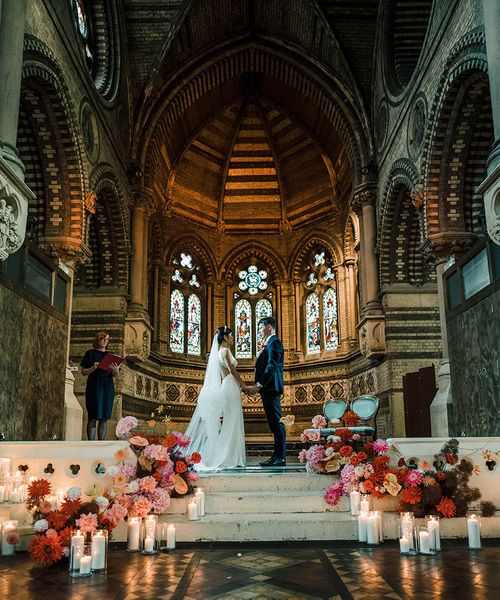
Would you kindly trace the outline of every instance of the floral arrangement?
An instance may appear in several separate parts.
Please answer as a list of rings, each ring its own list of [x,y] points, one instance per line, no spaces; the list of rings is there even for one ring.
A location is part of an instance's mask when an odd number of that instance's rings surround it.
[[[428,514],[438,514],[444,517],[464,516],[471,502],[478,500],[481,496],[480,491],[469,486],[471,474],[479,472],[479,468],[466,458],[458,459],[458,440],[450,440],[434,458],[433,465],[414,459],[400,459],[397,466],[390,466],[389,445],[383,438],[372,442],[362,442],[360,435],[347,428],[358,423],[353,412],[342,422],[336,421],[335,435],[327,437],[324,443],[318,443],[321,439],[319,429],[327,426],[326,420],[321,414],[312,419],[313,429],[305,430],[301,436],[301,441],[310,445],[299,453],[299,460],[306,465],[306,472],[339,475],[323,496],[329,505],[336,506],[342,497],[355,490],[381,499],[388,494],[399,498],[399,511],[412,511],[418,518]]]
[[[147,422],[148,433],[134,434],[133,430],[139,426],[139,421],[134,417],[128,416],[123,418],[117,423],[116,434],[119,439],[128,439],[129,449],[118,450],[115,454],[117,464],[107,469],[106,473],[113,477],[114,495],[115,502],[126,509],[128,517],[144,517],[151,512],[156,513],[164,512],[168,507],[172,496],[181,496],[191,492],[198,477],[195,467],[201,460],[201,456],[197,453],[186,456],[183,451],[191,442],[186,435],[170,430],[171,422],[168,416],[159,421],[153,418]],[[162,434],[158,433],[157,429],[159,424],[163,425]],[[130,449],[137,460],[131,460]]]
[[[123,507],[115,503],[109,493],[103,491],[102,486],[94,484],[84,492],[89,500],[83,500],[81,488],[75,487],[69,488],[59,508],[54,508],[47,498],[51,493],[51,483],[45,479],[38,479],[29,484],[28,491],[27,507],[32,512],[35,535],[31,541],[28,549],[32,558],[44,565],[51,565],[65,557],[69,557],[69,549],[72,532],[78,528],[83,533],[91,533],[99,529],[106,529],[110,531],[127,515]]]

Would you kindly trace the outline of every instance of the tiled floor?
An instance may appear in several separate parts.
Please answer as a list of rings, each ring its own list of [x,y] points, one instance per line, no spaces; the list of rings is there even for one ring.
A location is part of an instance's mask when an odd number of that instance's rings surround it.
[[[500,597],[500,542],[496,540],[479,552],[468,551],[463,541],[445,543],[442,552],[436,556],[402,557],[393,542],[371,549],[348,543],[332,545],[294,546],[253,545],[216,548],[205,546],[184,546],[171,553],[148,557],[116,549],[110,552],[107,574],[96,574],[86,579],[72,581],[63,565],[48,568],[35,567],[27,554],[20,553],[10,558],[0,558],[0,598],[20,600],[28,599],[51,600],[142,600],[253,599],[302,599],[369,600],[392,599],[492,600]]]

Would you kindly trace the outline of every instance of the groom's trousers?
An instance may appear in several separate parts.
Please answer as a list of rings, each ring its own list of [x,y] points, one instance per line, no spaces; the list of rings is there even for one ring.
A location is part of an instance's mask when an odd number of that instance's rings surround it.
[[[262,401],[267,420],[271,431],[274,437],[274,446],[273,457],[286,460],[286,430],[284,424],[280,422],[282,415],[280,400],[280,394],[277,392],[261,392]]]

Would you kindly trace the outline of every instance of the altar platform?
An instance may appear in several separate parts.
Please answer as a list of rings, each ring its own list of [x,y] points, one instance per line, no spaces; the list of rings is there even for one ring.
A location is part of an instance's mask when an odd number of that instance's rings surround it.
[[[357,540],[357,519],[349,514],[349,500],[345,498],[333,509],[324,502],[323,495],[334,477],[307,473],[300,464],[290,464],[285,468],[261,468],[253,456],[246,468],[200,474],[199,485],[205,489],[206,515],[197,521],[189,521],[186,514],[187,498],[173,498],[167,512],[160,516],[160,521],[175,523],[178,542],[283,542]],[[108,476],[98,471],[113,464],[115,451],[128,446],[128,441],[78,442],[3,442],[0,446],[0,457],[10,457],[13,470],[20,465],[27,465],[29,475],[48,478],[54,491],[76,486],[84,490],[91,483],[99,483],[105,486]],[[482,452],[486,449],[495,452],[500,448],[500,438],[461,438],[459,456],[467,456],[482,468],[478,476],[474,475],[470,485],[481,489],[482,499],[492,501],[498,510],[495,516],[483,519],[482,534],[484,538],[500,538],[500,467],[490,472],[485,466]],[[432,461],[432,457],[447,440],[435,438],[421,439],[390,439],[392,459],[396,462],[399,456],[426,458]],[[398,499],[388,496],[382,500],[373,500],[372,508],[383,510],[383,530],[385,539],[396,539],[399,517],[396,511]],[[17,518],[22,533],[28,536],[31,531],[31,516],[23,504],[2,503],[0,507],[0,521]],[[463,518],[441,519],[441,536],[446,539],[466,537],[466,522]],[[122,523],[113,532],[114,541],[126,541],[126,524]],[[78,473],[72,473],[71,465],[79,465]],[[46,472],[50,462],[53,472]],[[478,512],[478,503],[471,508]]]

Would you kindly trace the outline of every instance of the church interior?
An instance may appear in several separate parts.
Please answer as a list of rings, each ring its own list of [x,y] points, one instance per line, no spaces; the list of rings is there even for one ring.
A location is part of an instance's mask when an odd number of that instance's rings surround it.
[[[293,415],[296,423],[287,436],[290,459],[299,452],[299,433],[331,398],[352,401],[365,395],[377,399],[376,428],[380,438],[487,438],[491,449],[500,437],[500,2],[483,0],[0,0],[0,435],[3,443],[86,440],[85,384],[79,363],[99,331],[110,334],[109,351],[127,357],[115,379],[115,394],[107,441],[115,440],[115,424],[127,415],[148,421],[160,405],[183,432],[196,406],[216,328],[224,324],[234,332],[234,353],[242,379],[253,385],[255,361],[263,348],[258,319],[273,316],[284,347],[283,414]],[[194,555],[226,578],[236,552],[220,549],[218,556],[188,546],[173,559],[183,583],[163,597],[425,598],[457,593],[443,574],[440,590],[406,588],[407,572],[389,577],[398,561],[393,554],[358,556],[357,550],[295,548],[273,556],[292,581],[294,568],[306,578],[276,595],[237,595],[227,588],[203,592],[208,570],[198,566],[189,588],[184,585]],[[248,456],[268,451],[272,442],[259,396],[242,395]],[[373,558],[370,594],[348,586],[337,573],[340,567],[362,573]],[[483,593],[496,586],[489,561],[498,560],[498,547],[487,547],[481,556]],[[138,591],[113,596],[111,576],[103,590],[111,598],[153,597]],[[452,546],[442,573],[464,558]],[[75,597],[61,578],[61,598]],[[35,593],[28,575],[23,593]],[[310,576],[310,594],[300,587]],[[132,566],[123,580],[133,580]],[[5,584],[0,561],[0,587]]]

